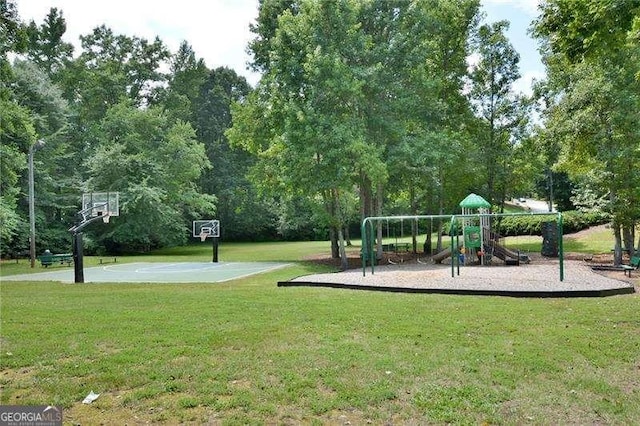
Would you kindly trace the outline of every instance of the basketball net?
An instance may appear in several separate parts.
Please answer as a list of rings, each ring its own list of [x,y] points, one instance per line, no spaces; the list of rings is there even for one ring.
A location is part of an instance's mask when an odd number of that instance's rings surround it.
[[[108,223],[109,223],[110,216],[111,215],[107,213],[102,216],[102,219],[105,224]]]
[[[209,233],[205,232],[201,232],[199,235],[199,236],[201,240],[201,242],[204,242],[209,235]]]

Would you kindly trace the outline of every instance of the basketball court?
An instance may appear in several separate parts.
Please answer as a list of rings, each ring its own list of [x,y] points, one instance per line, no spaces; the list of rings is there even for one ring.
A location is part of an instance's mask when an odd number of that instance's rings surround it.
[[[218,283],[241,278],[285,267],[290,265],[286,263],[264,262],[221,262],[215,263],[207,262],[153,263],[138,262],[134,263],[113,264],[102,266],[84,268],[84,274],[85,282],[93,282],[116,283],[120,282],[139,283]],[[9,276],[3,276],[2,281],[54,281],[68,283],[74,283],[74,267],[56,267],[44,272]]]

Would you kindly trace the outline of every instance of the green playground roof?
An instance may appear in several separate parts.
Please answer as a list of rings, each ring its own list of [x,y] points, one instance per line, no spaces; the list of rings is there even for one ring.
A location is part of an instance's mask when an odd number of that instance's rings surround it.
[[[463,208],[474,209],[485,208],[489,208],[491,207],[490,203],[480,196],[471,192],[464,200],[460,202],[459,206]]]

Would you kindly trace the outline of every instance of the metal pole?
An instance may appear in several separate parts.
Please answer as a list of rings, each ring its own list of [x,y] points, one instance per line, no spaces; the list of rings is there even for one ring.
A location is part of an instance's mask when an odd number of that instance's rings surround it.
[[[29,196],[28,200],[29,208],[30,232],[30,267],[35,268],[35,225],[34,196],[34,170],[33,159],[34,145],[29,147],[28,156],[28,186]]]
[[[561,212],[558,212],[558,240],[559,258],[560,280],[561,282],[564,281],[564,261],[563,238],[563,217]]]
[[[29,197],[28,201],[29,207],[30,235],[29,239],[30,241],[30,267],[33,268],[35,267],[35,211],[34,203],[35,205],[34,176],[34,163],[33,161],[34,151],[45,144],[44,140],[39,140],[29,147],[28,156],[28,183]]]
[[[83,245],[82,232],[73,232],[73,247],[74,269],[74,283],[84,283],[83,260]]]
[[[362,268],[363,276],[366,276],[366,264],[368,253],[367,251],[368,247],[368,241],[366,233],[366,225],[367,219],[365,218],[361,224],[361,239],[362,243],[361,246],[361,250]]]
[[[457,258],[456,249],[454,249],[454,232],[457,232],[457,229],[455,229],[455,216],[451,216],[450,230],[449,230],[451,237],[451,243],[450,247],[451,257],[451,274],[452,278],[455,277],[455,268],[454,270],[456,260]]]

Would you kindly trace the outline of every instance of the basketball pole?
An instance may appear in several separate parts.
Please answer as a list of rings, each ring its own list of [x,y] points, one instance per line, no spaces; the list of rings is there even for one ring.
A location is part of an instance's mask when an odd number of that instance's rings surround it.
[[[212,237],[213,243],[212,241],[213,249],[213,257],[212,262],[214,263],[218,263],[218,237]]]
[[[73,247],[74,269],[74,283],[84,283],[83,258],[83,245],[82,232],[74,232],[73,234],[74,242]]]

